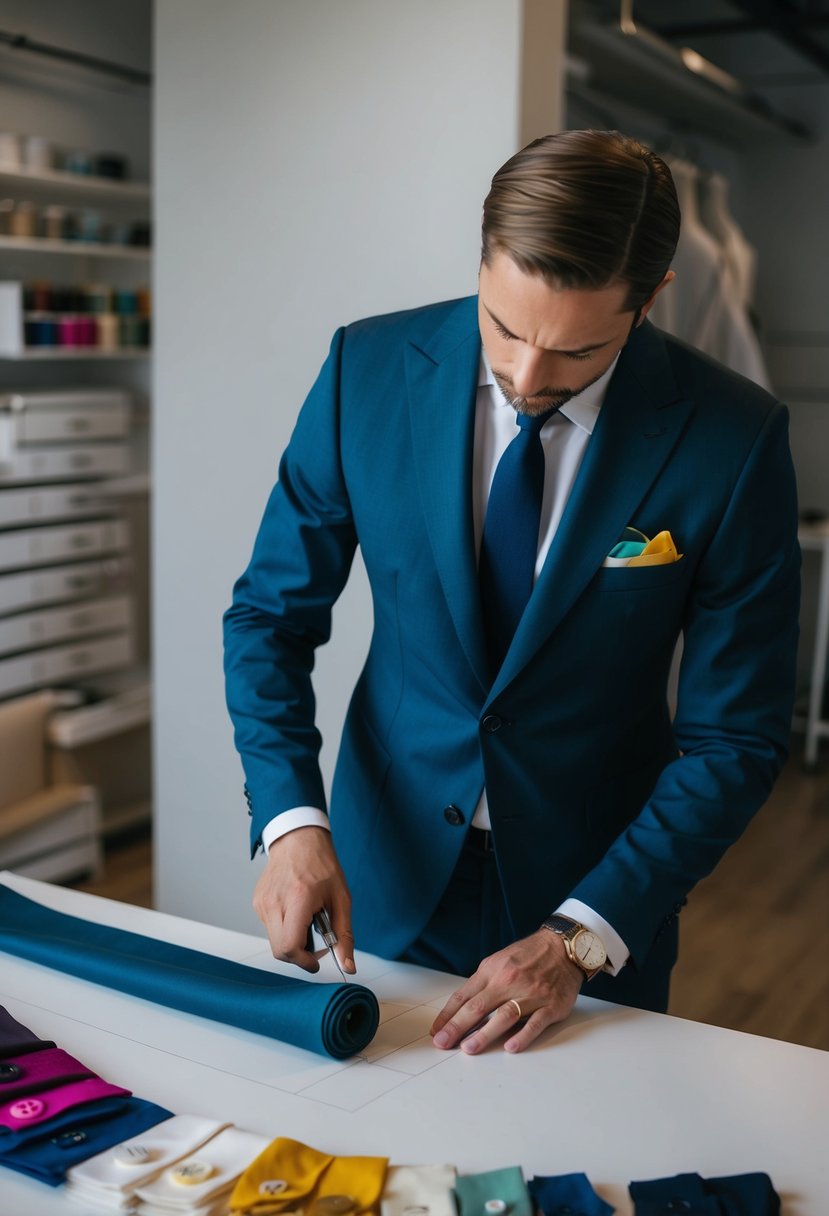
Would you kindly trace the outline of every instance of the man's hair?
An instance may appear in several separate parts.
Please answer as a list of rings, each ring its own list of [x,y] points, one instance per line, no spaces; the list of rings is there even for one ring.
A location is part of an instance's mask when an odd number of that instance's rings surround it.
[[[664,161],[639,142],[616,131],[575,130],[538,138],[506,162],[495,174],[483,209],[482,260],[486,265],[501,250],[524,272],[539,275],[553,287],[568,289],[599,289],[621,282],[629,286],[624,308],[637,311],[645,304],[669,268],[679,236],[680,212],[672,176]]]

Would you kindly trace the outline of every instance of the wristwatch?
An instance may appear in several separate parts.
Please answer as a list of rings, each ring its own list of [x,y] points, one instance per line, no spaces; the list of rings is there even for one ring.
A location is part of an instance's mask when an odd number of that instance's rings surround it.
[[[542,927],[549,929],[562,938],[568,958],[583,971],[589,982],[603,969],[607,959],[606,949],[598,935],[577,921],[559,914],[554,914],[543,921]]]

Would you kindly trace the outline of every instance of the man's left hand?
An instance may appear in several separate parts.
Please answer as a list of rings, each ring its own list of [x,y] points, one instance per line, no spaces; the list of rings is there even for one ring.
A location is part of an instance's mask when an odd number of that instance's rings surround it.
[[[486,958],[466,983],[452,995],[429,1029],[435,1046],[448,1049],[459,1045],[466,1054],[477,1054],[506,1035],[505,1050],[518,1053],[529,1046],[548,1026],[563,1020],[570,1014],[584,978],[581,969],[567,958],[562,939],[549,929],[541,928],[533,934]],[[516,1030],[519,1021],[525,1023]]]

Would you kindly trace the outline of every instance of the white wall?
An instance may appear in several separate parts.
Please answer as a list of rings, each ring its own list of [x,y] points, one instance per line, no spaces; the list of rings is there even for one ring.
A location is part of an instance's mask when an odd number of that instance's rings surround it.
[[[242,928],[256,925],[249,898],[261,863],[247,861],[247,817],[241,797],[242,776],[224,706],[219,619],[250,552],[253,536],[293,422],[337,325],[362,316],[475,291],[481,204],[493,172],[518,146],[521,5],[519,0],[423,0],[415,5],[376,0],[249,0],[232,6],[221,0],[156,0],[157,355],[154,405],[157,903],[165,910]],[[363,577],[355,578],[337,608],[333,643],[320,653],[317,680],[326,777],[330,776],[345,704],[367,644],[370,608]]]

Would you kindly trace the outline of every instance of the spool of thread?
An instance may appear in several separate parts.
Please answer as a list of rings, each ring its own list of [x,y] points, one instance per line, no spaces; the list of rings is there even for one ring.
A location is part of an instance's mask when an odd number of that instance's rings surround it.
[[[51,312],[53,307],[53,295],[51,285],[43,280],[29,284],[24,292],[24,305],[29,310],[37,312]]]
[[[54,318],[49,315],[32,314],[24,320],[24,339],[26,346],[42,347],[55,345],[57,341],[57,324]]]
[[[51,169],[54,161],[53,148],[51,141],[44,137],[35,135],[23,136],[22,143],[22,160],[24,165],[30,169],[43,170]]]
[[[35,236],[36,230],[36,211],[32,202],[20,201],[14,207],[9,217],[10,235],[21,238],[30,238]]]
[[[97,343],[99,348],[109,350],[117,349],[118,343],[119,318],[111,313],[102,313],[96,316],[97,328]]]
[[[91,315],[86,315],[77,318],[76,323],[76,341],[78,346],[91,347],[96,346],[98,342],[98,330],[97,321],[95,317]]]
[[[66,214],[66,209],[58,205],[50,205],[42,211],[42,234],[45,238],[55,240],[63,239]]]
[[[149,317],[151,314],[151,294],[149,288],[141,288],[136,293],[136,302],[138,314],[143,317]]]
[[[101,241],[101,217],[99,212],[91,209],[84,209],[78,215],[77,240],[95,243]]]
[[[100,176],[123,181],[127,176],[127,162],[126,158],[116,153],[105,152],[97,155],[95,159],[95,172]]]
[[[142,326],[142,319],[136,315],[121,315],[119,319],[118,331],[119,343],[122,347],[134,348],[141,346]]]
[[[62,347],[73,347],[79,345],[78,338],[78,318],[71,314],[64,314],[59,317],[57,322],[58,340],[58,345]]]
[[[97,315],[110,312],[112,303],[112,290],[108,284],[91,284],[86,289],[86,297],[87,307],[90,312]]]
[[[148,317],[140,317],[140,346],[146,348],[150,347],[151,337],[151,319]]]
[[[68,172],[83,175],[91,175],[93,171],[93,163],[90,153],[82,149],[76,149],[65,154],[63,168]]]
[[[0,131],[0,164],[7,169],[14,169],[19,168],[20,162],[20,143],[19,138],[15,133],[4,131]]]
[[[138,310],[137,292],[122,289],[115,292],[115,307],[114,311],[121,316],[135,315]]]
[[[0,235],[8,235],[11,231],[11,216],[14,209],[14,200],[8,198],[0,200]]]

